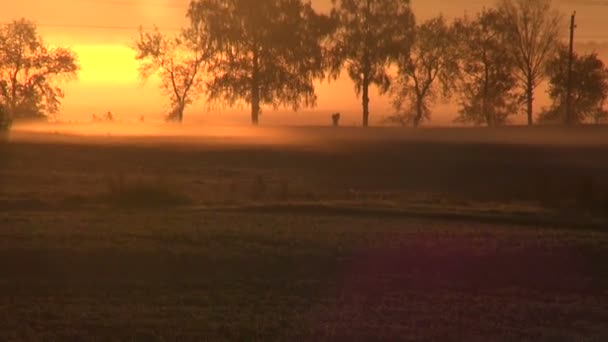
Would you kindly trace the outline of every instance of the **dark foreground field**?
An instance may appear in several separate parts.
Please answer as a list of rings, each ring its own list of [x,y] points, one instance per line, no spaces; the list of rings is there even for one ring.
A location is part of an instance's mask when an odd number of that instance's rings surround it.
[[[395,131],[357,133],[356,140],[346,133],[314,132],[315,139],[294,139],[303,132],[274,132],[226,140],[222,138],[90,138],[16,133],[9,144],[0,145],[0,340],[287,340],[488,340],[605,341],[608,337],[608,230],[603,227],[608,200],[604,177],[608,168],[608,155],[603,131],[582,132],[586,144],[564,144],[562,132],[549,132],[547,140],[516,131],[518,138],[535,138],[528,143],[498,139],[504,132],[462,141],[476,131],[413,133],[411,139],[397,138]],[[284,144],[271,143],[280,135]]]

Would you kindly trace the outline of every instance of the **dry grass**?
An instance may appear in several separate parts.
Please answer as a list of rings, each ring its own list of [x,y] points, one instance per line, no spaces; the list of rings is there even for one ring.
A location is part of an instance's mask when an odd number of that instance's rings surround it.
[[[168,181],[166,178],[160,177],[153,179],[138,178],[134,177],[128,178],[124,174],[120,174],[107,179],[108,191],[102,198],[108,205],[119,207],[166,207],[187,205],[192,203],[191,199],[184,195],[182,191]]]
[[[605,322],[608,318],[608,275],[603,261],[608,257],[608,234],[598,232],[528,228],[507,225],[411,219],[388,219],[323,215],[215,213],[167,210],[154,211],[93,211],[0,214],[3,229],[0,245],[0,339],[59,340],[71,339],[246,340],[394,340],[403,338],[425,340],[603,340],[608,334]]]
[[[608,232],[590,224],[603,216],[608,158],[604,146],[549,144],[496,144],[504,134],[489,142],[459,143],[410,139],[384,137],[371,131],[351,141],[347,130],[330,131],[339,137],[323,136],[310,145],[181,144],[178,139],[150,140],[120,138],[109,143],[66,137],[52,143],[17,141],[0,145],[0,340],[459,340],[602,341],[608,339],[608,271]],[[554,223],[520,225],[512,224],[515,213],[543,218],[553,215]],[[391,214],[406,210],[424,214],[425,219]],[[475,221],[490,216],[493,220]]]
[[[608,158],[602,145],[531,145],[483,143],[451,143],[386,138],[382,139],[371,133],[374,140],[349,141],[340,130],[338,137],[324,136],[325,144],[272,146],[249,145],[185,144],[178,139],[159,140],[138,138],[121,138],[110,144],[85,139],[86,145],[78,145],[75,141],[47,144],[14,142],[0,148],[0,205],[6,208],[15,208],[20,203],[35,203],[35,208],[45,205],[52,207],[70,206],[81,203],[156,206],[204,205],[208,206],[301,203],[345,203],[349,205],[372,206],[408,209],[415,207],[433,207],[435,211],[459,209],[474,211],[479,207],[494,206],[496,211],[517,207],[531,208],[541,213],[547,210],[564,213],[583,223],[591,216],[606,216],[608,182],[604,180],[608,165]],[[121,185],[119,175],[123,175],[127,182]]]

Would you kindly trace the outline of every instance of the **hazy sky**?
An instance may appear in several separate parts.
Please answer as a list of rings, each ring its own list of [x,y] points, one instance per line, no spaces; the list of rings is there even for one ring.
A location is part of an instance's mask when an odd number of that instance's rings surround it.
[[[167,105],[153,82],[143,85],[137,76],[137,66],[129,46],[139,26],[149,27],[155,24],[169,33],[186,23],[184,17],[189,0],[21,0],[17,1],[5,1],[0,12],[0,22],[4,23],[13,19],[24,17],[38,22],[41,32],[49,43],[71,46],[79,55],[82,68],[78,81],[67,84],[63,112],[63,118],[88,120],[93,113],[101,113],[110,110],[119,118],[136,118],[143,115],[158,119],[167,109]],[[359,100],[354,96],[352,84],[347,79],[328,84],[320,84],[318,88],[319,101],[314,113],[273,113],[269,109],[261,120],[272,123],[325,123],[330,112],[340,111],[346,114],[347,124],[358,121]],[[555,4],[567,15],[576,9],[578,13],[578,23],[577,38],[582,42],[597,42],[596,48],[606,57],[608,41],[608,0],[556,0]],[[493,4],[494,0],[413,0],[412,5],[419,21],[441,13],[449,17],[475,12]],[[237,110],[212,111],[208,113],[204,102],[197,105],[190,117],[216,122],[235,121],[247,122],[248,117]],[[391,112],[386,99],[375,96],[372,100],[372,114],[376,120]],[[452,119],[454,109],[448,106],[440,106],[436,111],[437,123],[446,123]],[[313,4],[320,10],[327,10],[331,0],[313,0]]]

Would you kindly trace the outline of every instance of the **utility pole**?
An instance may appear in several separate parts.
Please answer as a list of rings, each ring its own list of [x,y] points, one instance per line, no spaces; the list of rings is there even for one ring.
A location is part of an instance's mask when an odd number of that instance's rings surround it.
[[[574,115],[572,105],[572,84],[573,70],[574,48],[574,32],[576,28],[575,20],[576,14],[576,10],[572,15],[571,19],[570,30],[569,56],[568,65],[567,91],[566,98],[566,124],[573,125],[577,123],[578,119]]]

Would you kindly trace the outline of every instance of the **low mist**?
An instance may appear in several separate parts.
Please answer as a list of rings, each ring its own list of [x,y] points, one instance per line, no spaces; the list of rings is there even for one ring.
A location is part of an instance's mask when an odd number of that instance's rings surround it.
[[[315,147],[326,149],[339,147],[346,148],[366,143],[396,144],[410,142],[470,144],[547,145],[608,145],[608,127],[601,125],[580,126],[576,128],[569,128],[558,126],[542,126],[533,128],[513,126],[496,128],[474,127],[445,127],[423,128],[379,127],[363,129],[355,127],[303,126],[277,126],[255,127],[244,125],[167,124],[157,123],[89,123],[79,124],[57,123],[17,123],[13,128],[9,140],[17,142],[45,142],[111,144],[147,144],[241,146],[273,146],[278,148],[290,146]]]

